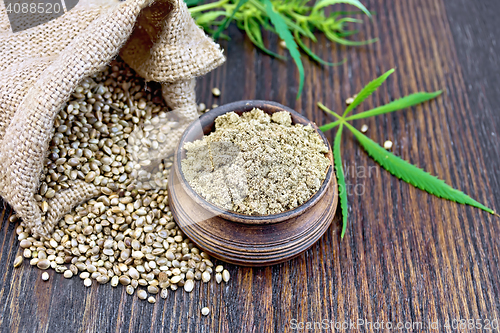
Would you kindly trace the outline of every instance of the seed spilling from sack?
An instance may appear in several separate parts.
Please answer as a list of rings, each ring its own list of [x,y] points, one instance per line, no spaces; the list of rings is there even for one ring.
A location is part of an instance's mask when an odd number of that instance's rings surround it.
[[[173,219],[169,208],[166,187],[172,160],[161,156],[162,145],[168,144],[168,134],[176,125],[175,119],[171,119],[160,95],[147,92],[143,80],[137,77],[121,62],[116,62],[102,72],[83,81],[74,93],[66,108],[59,113],[55,121],[56,132],[51,142],[44,169],[46,176],[36,197],[43,211],[50,211],[47,200],[70,186],[69,181],[79,179],[95,185],[100,189],[101,195],[77,206],[58,223],[50,239],[36,239],[20,225],[16,231],[26,258],[30,259],[30,264],[43,270],[51,268],[69,278],[79,275],[86,287],[90,287],[93,279],[102,284],[110,282],[112,286],[123,285],[130,296],[141,286],[138,298],[154,303],[155,299],[147,296],[160,293],[162,298],[166,298],[168,289],[176,290],[179,286],[189,293],[194,289],[195,281],[200,281],[205,274],[210,278],[214,266],[208,255],[198,249],[182,233]],[[17,257],[14,266],[21,266],[22,257]]]

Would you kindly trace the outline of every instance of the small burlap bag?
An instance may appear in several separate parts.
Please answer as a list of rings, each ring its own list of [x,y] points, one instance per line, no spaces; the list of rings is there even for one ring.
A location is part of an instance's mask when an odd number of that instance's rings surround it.
[[[161,82],[167,103],[184,123],[197,117],[194,88],[194,77],[204,74],[221,64],[224,60],[221,49],[197,27],[191,17],[183,0],[139,0],[90,2],[82,0],[77,6],[57,19],[14,34],[10,30],[4,5],[0,1],[0,194],[14,209],[24,225],[36,236],[45,236],[51,231],[55,223],[75,205],[97,195],[99,190],[95,185],[76,180],[72,182],[70,188],[58,192],[49,202],[50,209],[42,223],[41,212],[34,197],[37,192],[49,143],[54,133],[54,119],[81,80],[100,70],[119,54],[136,72],[147,80]],[[166,146],[165,151],[172,148],[184,126],[180,126],[171,136],[172,143]]]

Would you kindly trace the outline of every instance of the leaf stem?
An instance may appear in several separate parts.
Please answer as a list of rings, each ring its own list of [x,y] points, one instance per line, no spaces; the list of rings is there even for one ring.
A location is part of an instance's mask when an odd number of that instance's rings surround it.
[[[191,14],[216,8],[221,7],[230,1],[228,0],[221,0],[216,2],[215,2],[197,6],[189,8],[189,11]]]
[[[319,107],[324,111],[328,113],[333,115],[339,119],[339,121],[344,122],[344,118],[336,113],[329,109],[324,105],[320,102],[318,102],[317,105]]]
[[[334,122],[320,126],[319,129],[323,132],[325,132],[343,123],[340,121],[336,121]]]

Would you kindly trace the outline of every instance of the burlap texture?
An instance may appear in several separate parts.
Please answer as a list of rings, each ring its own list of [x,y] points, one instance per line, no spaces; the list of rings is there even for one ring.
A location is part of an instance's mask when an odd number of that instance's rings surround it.
[[[128,0],[124,2],[113,1],[94,3],[81,0],[77,7],[57,19],[30,29],[13,34],[10,29],[3,3],[0,1],[0,194],[14,209],[24,225],[32,230],[33,234],[43,236],[48,234],[56,222],[75,205],[100,193],[94,185],[76,180],[69,189],[60,191],[49,203],[50,210],[44,223],[41,219],[41,212],[34,197],[38,190],[44,159],[54,131],[53,127],[54,119],[81,80],[101,69],[119,54],[134,69],[147,80],[163,82],[163,93],[168,104],[182,120],[191,120],[197,117],[194,90],[194,77],[204,74],[221,64],[224,60],[221,49],[197,27],[182,0]]]

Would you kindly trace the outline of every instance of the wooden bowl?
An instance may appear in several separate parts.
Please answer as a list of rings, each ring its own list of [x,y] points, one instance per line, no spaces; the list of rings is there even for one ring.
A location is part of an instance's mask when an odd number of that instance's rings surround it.
[[[200,248],[213,256],[224,261],[245,266],[263,266],[277,264],[297,256],[315,243],[329,227],[335,213],[338,201],[337,184],[333,168],[333,157],[330,145],[326,138],[316,125],[292,109],[277,103],[268,101],[249,100],[235,102],[218,107],[209,111],[188,127],[181,138],[174,157],[173,169],[170,174],[168,190],[170,207],[174,217],[181,230]],[[308,201],[297,208],[273,215],[247,215],[224,210],[208,202],[192,189],[184,177],[180,164],[187,152],[182,148],[186,142],[192,142],[215,130],[215,120],[218,116],[232,111],[241,114],[254,108],[258,108],[269,114],[285,110],[290,113],[294,124],[312,124],[330,150],[326,155],[330,163],[325,179],[320,188]]]

